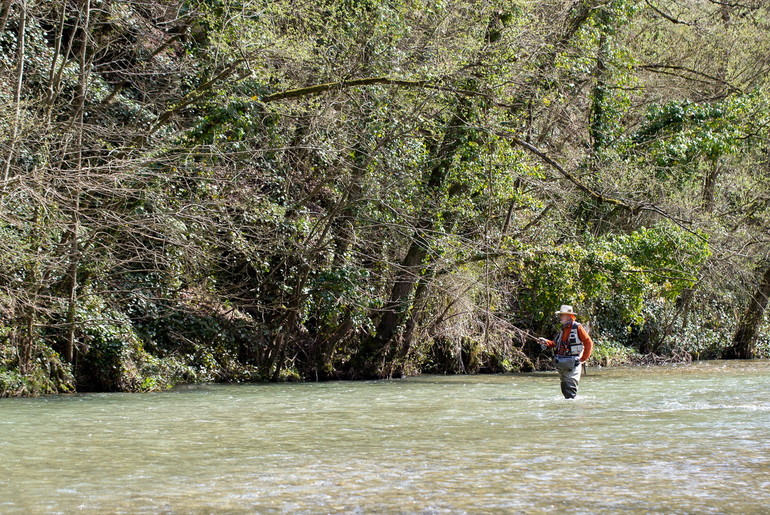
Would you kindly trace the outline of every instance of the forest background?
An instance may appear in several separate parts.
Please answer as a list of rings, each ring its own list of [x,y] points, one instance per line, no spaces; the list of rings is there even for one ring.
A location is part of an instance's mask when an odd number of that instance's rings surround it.
[[[337,0],[0,0],[0,393],[11,396],[89,390],[151,391],[191,381],[262,381],[392,377],[421,373],[475,373],[541,369],[549,364],[533,337],[556,333],[554,310],[573,303],[597,344],[593,362],[607,364],[649,360],[769,357],[770,327],[765,310],[770,292],[770,5],[762,0]]]

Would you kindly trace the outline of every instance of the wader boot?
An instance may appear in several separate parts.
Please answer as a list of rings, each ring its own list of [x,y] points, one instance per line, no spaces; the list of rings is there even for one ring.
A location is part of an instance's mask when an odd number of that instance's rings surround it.
[[[577,396],[578,385],[581,375],[583,365],[579,364],[571,369],[558,369],[561,382],[561,391],[566,399],[573,399]]]

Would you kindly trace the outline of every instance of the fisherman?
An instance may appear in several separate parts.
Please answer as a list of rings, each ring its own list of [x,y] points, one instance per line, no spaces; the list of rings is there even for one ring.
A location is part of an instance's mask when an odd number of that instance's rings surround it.
[[[562,305],[560,310],[554,313],[560,318],[562,329],[555,340],[539,339],[542,348],[554,348],[554,364],[560,376],[562,393],[566,399],[572,399],[576,397],[583,364],[588,360],[592,351],[593,343],[585,328],[576,321],[576,315],[571,305]]]

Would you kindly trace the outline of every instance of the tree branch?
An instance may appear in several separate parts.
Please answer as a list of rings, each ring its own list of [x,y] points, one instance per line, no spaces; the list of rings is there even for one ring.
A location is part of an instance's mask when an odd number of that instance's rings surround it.
[[[579,189],[597,201],[614,205],[628,209],[635,212],[640,208],[631,205],[621,200],[604,195],[592,189],[584,183],[577,177],[566,169],[557,161],[544,152],[533,145],[510,133],[504,132],[497,132],[497,135],[506,138],[535,155],[555,169],[565,178],[571,182]]]
[[[533,145],[510,133],[500,131],[495,133],[501,137],[508,139],[535,155],[555,169],[564,177],[576,186],[580,190],[588,195],[596,201],[613,205],[630,211],[636,214],[640,211],[651,211],[671,221],[684,230],[695,236],[702,241],[707,242],[708,240],[702,234],[687,227],[692,222],[681,219],[667,212],[658,206],[650,203],[640,203],[633,205],[623,200],[608,196],[592,189],[584,183],[577,177],[566,169],[557,161],[544,152]]]
[[[695,25],[694,24],[687,22],[682,21],[666,13],[652,4],[649,0],[645,0],[645,3],[654,11],[662,17],[667,20],[675,24],[681,24],[689,26]]]
[[[152,125],[145,134],[140,135],[132,142],[132,146],[144,146],[151,136],[171,121],[172,117],[183,109],[205,97],[216,84],[232,75],[237,69],[239,65],[243,63],[246,59],[239,59],[231,64],[209,80],[199,86],[187,95],[178,103],[161,114]]]
[[[731,91],[743,94],[743,90],[723,79],[684,66],[657,64],[638,65],[636,68],[651,71],[657,73],[666,73],[671,74],[668,70],[679,71],[683,71],[727,86]],[[688,80],[694,80],[689,77],[679,75],[675,75]]]
[[[286,90],[261,97],[262,102],[273,102],[282,100],[299,98],[335,90],[340,90],[358,86],[387,85],[400,87],[429,89],[453,93],[465,96],[481,97],[488,99],[494,98],[489,94],[482,92],[440,85],[428,80],[405,80],[386,77],[367,77],[326,83],[294,89]],[[494,101],[493,104],[503,107],[510,107],[509,105]]]

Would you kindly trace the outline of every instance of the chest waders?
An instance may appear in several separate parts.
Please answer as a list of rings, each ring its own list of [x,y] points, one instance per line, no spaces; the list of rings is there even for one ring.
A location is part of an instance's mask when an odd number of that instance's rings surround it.
[[[561,389],[564,396],[569,399],[574,398],[577,394],[577,389],[581,374],[580,357],[583,352],[584,346],[578,335],[579,324],[573,320],[569,334],[566,340],[563,339],[564,330],[560,331],[555,343],[555,349],[554,364],[561,378]]]

